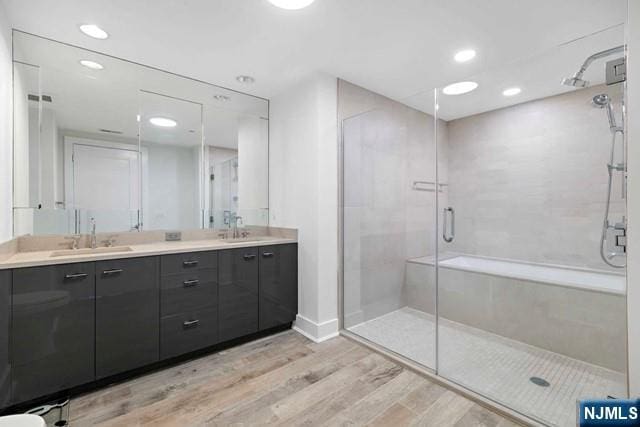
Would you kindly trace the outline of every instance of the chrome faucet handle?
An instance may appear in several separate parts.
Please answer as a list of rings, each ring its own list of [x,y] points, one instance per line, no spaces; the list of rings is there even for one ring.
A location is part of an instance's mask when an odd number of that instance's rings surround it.
[[[71,245],[71,249],[79,249],[79,243],[82,236],[78,234],[75,235],[65,236],[64,235],[64,239],[67,240],[72,240]],[[63,244],[65,243],[60,243]]]
[[[247,231],[243,231],[241,232],[241,236],[242,238],[246,238],[251,234]]]
[[[105,247],[111,247],[115,245],[117,235],[108,235],[106,239],[101,241],[102,245],[103,243]]]

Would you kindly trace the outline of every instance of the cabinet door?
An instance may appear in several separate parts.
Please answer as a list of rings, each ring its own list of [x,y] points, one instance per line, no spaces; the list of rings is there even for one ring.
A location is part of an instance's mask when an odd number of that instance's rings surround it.
[[[221,342],[253,333],[258,331],[258,248],[241,248],[237,249],[220,251],[219,256],[219,287],[218,291],[219,311],[219,338]]]
[[[157,257],[117,260],[96,262],[96,377],[101,378],[127,371],[159,361],[159,265]]]
[[[12,304],[12,402],[18,403],[89,382],[94,380],[94,343],[95,275],[93,262],[62,265],[13,269]]]
[[[10,358],[9,340],[10,334],[11,286],[11,270],[2,270],[0,273],[0,409],[6,407],[10,404],[10,375],[11,371]]]
[[[260,330],[266,329],[293,322],[297,314],[297,245],[293,244],[259,247],[259,263],[260,273],[259,277],[260,289],[259,314]]]

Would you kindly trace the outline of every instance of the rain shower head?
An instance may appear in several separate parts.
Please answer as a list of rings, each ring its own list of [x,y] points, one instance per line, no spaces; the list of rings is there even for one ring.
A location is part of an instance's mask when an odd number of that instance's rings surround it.
[[[589,81],[583,80],[583,75],[592,62],[598,59],[622,52],[624,52],[624,45],[614,47],[594,54],[588,57],[584,62],[578,71],[571,77],[563,79],[562,82],[563,85],[581,88],[587,87],[589,85]]]
[[[580,76],[575,76],[563,79],[562,82],[563,85],[582,88],[586,87],[590,84],[589,83],[588,81],[582,79],[580,74]]]

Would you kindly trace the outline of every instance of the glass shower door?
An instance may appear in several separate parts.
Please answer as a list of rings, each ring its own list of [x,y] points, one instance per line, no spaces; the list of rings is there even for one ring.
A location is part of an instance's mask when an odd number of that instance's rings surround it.
[[[342,122],[343,162],[343,328],[410,361],[435,369],[435,271],[434,266],[435,244],[435,143],[431,116],[396,102],[381,98],[380,103],[373,109],[345,118]],[[359,92],[371,93],[341,81],[341,97],[343,103],[349,103],[349,96]]]
[[[626,301],[625,270],[609,264],[624,265],[625,204],[624,199],[624,157],[622,123],[624,83],[607,81],[606,62],[622,58],[621,51],[595,62],[583,77],[591,83],[585,88],[562,85],[563,78],[572,76],[588,56],[624,44],[624,30],[621,26],[566,44],[544,54],[468,79],[478,83],[478,89],[461,95],[448,95],[441,89],[437,90],[438,122],[445,130],[438,133],[439,181],[444,190],[439,196],[438,291],[438,374],[547,425],[575,426],[576,400],[590,398],[626,397]],[[605,211],[607,215],[604,241],[601,241]]]

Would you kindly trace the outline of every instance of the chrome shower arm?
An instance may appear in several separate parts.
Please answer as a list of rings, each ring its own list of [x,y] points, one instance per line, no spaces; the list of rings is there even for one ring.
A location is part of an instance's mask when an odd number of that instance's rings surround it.
[[[581,67],[578,72],[574,74],[574,78],[581,79],[584,73],[593,61],[618,53],[624,52],[625,45],[621,45],[616,47],[605,50],[594,54],[590,56],[586,59]]]

